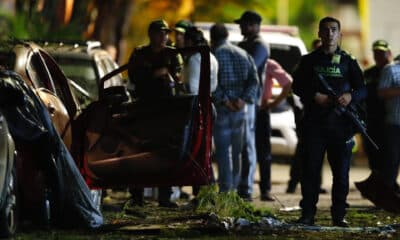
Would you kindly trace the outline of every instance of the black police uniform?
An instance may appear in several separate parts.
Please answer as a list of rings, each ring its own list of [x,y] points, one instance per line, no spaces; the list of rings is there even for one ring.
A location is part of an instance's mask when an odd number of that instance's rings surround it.
[[[303,198],[300,204],[302,208],[302,217],[306,217],[313,220],[316,212],[316,205],[318,201],[318,196],[320,184],[320,174],[325,152],[327,152],[328,160],[333,174],[332,201],[331,214],[334,222],[343,220],[345,214],[346,200],[349,188],[349,169],[352,151],[354,144],[353,138],[354,132],[354,127],[352,123],[346,116],[340,115],[335,111],[335,106],[333,103],[327,106],[318,105],[314,100],[315,94],[318,92],[325,94],[329,93],[324,87],[319,79],[317,74],[322,75],[333,89],[339,96],[347,91],[352,94],[352,102],[360,102],[366,95],[366,89],[364,84],[362,72],[356,60],[351,56],[339,48],[332,54],[325,54],[320,48],[303,57],[294,73],[293,91],[300,97],[304,107],[304,116],[301,125],[303,129],[304,152],[305,156],[303,168],[304,174],[302,175],[301,184]]]
[[[135,87],[135,93],[138,99],[145,99],[158,98],[161,96],[165,96],[174,95],[171,92],[171,86],[169,86],[169,79],[163,79],[169,77],[167,76],[163,76],[164,78],[154,78],[153,74],[156,70],[164,67],[168,68],[168,71],[173,78],[181,73],[183,65],[183,61],[181,55],[177,53],[175,48],[167,46],[158,52],[154,52],[150,46],[143,46],[135,49],[129,60],[129,65],[128,74],[130,80]],[[177,78],[172,80],[178,80]]]
[[[135,97],[141,100],[153,100],[162,97],[175,95],[171,92],[174,88],[168,84],[174,84],[174,81],[179,79],[168,79],[170,76],[163,76],[160,78],[153,77],[153,72],[161,68],[167,68],[169,73],[172,78],[179,76],[182,69],[183,61],[181,55],[172,47],[167,46],[158,52],[154,52],[149,45],[147,45],[135,49],[129,60],[128,76],[135,89]],[[158,200],[160,205],[165,206],[170,206],[173,204],[169,201],[172,191],[171,187],[160,187],[159,190]],[[133,204],[143,205],[144,189],[131,187],[129,190],[132,196]]]

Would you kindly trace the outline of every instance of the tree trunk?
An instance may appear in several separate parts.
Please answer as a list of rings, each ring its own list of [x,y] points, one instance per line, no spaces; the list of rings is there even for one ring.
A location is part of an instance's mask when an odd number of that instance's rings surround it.
[[[134,4],[134,0],[112,0],[114,1],[97,0],[96,4],[98,11],[98,15],[95,22],[95,27],[94,32],[92,38],[101,41],[104,47],[113,46],[117,49],[117,60],[119,55],[119,53],[124,50],[123,47],[122,40],[128,26],[129,27],[132,10]]]

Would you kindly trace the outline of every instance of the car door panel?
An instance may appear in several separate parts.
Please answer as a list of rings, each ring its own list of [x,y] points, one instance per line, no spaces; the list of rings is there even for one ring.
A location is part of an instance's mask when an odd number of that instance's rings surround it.
[[[202,57],[199,92],[199,96],[186,95],[129,102],[115,101],[120,98],[121,91],[107,91],[118,87],[103,88],[105,81],[127,69],[126,65],[108,74],[101,80],[99,90],[100,100],[92,103],[73,121],[73,142],[72,153],[77,164],[89,187],[132,186],[200,185],[212,183],[211,157],[212,113],[210,91],[210,76],[209,47],[189,49],[188,51],[200,51]]]
[[[189,178],[186,174],[193,174],[190,166],[196,157],[190,150],[188,140],[194,129],[190,129],[195,107],[193,97],[188,97],[164,99],[156,102],[137,102],[121,107],[117,113],[103,104],[96,104],[92,106],[94,114],[86,119],[88,128],[85,133],[86,145],[85,154],[88,168],[95,178],[101,179],[98,183],[104,182],[109,184],[126,183],[124,184],[149,186],[154,185],[185,184],[182,179]],[[202,179],[193,179],[186,184],[204,184],[209,180],[207,175]]]
[[[72,140],[71,123],[71,116],[77,113],[74,107],[71,113],[67,111],[66,105],[62,100],[56,93],[56,85],[59,90],[60,83],[54,83],[55,77],[60,75],[51,74],[54,70],[55,66],[50,62],[49,66],[44,63],[46,63],[40,52],[36,51],[31,54],[31,56],[27,62],[27,66],[26,69],[31,82],[35,83],[35,88],[36,92],[48,110],[58,134],[61,136],[65,144],[70,151],[71,147]],[[46,58],[47,62],[50,61]]]

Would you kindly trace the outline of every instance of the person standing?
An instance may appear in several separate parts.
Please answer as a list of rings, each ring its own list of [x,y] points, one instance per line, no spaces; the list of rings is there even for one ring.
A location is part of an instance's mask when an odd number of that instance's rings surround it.
[[[400,61],[396,61],[392,64],[390,64],[383,68],[378,85],[378,94],[384,101],[386,114],[385,117],[384,131],[385,137],[383,155],[384,153],[383,161],[381,161],[382,175],[384,181],[388,187],[392,189],[395,193],[400,194],[400,189],[397,180],[400,162],[400,151],[398,145],[400,141]]]
[[[189,94],[199,95],[198,94],[200,83],[201,61],[201,54],[197,52],[188,55],[185,61],[183,73],[183,79]],[[203,32],[198,28],[193,26],[186,29],[184,39],[185,47],[193,47],[208,46],[208,43],[204,36]],[[216,90],[218,77],[218,62],[214,55],[210,52],[210,92],[211,94]],[[196,185],[192,187],[192,192],[194,196],[197,196],[201,186]],[[214,176],[212,176],[212,182],[215,182]]]
[[[170,96],[175,94],[173,90],[176,84],[181,84],[181,74],[183,63],[181,55],[177,53],[176,49],[167,45],[169,38],[169,34],[171,31],[166,21],[162,20],[156,20],[151,22],[148,29],[148,34],[150,42],[148,45],[139,47],[134,50],[130,57],[128,65],[128,75],[130,80],[135,87],[135,94],[139,100],[144,100],[158,98],[161,96]]]
[[[272,109],[278,106],[283,100],[287,98],[292,88],[291,88],[293,80],[290,74],[286,72],[280,64],[276,61],[272,59],[268,59],[266,66],[266,73],[264,87],[261,98],[261,102],[260,109],[268,108]],[[275,79],[282,88],[280,94],[274,98],[272,98],[272,89]]]
[[[266,62],[269,56],[269,47],[259,35],[262,18],[257,12],[248,10],[243,13],[240,18],[233,21],[240,25],[241,32],[244,38],[238,45],[251,55],[256,65],[259,82],[257,96],[257,101],[253,104],[249,104],[246,116],[245,135],[244,149],[242,155],[242,162],[243,166],[241,176],[241,181],[239,189],[239,195],[244,199],[250,201],[253,190],[254,175],[257,163],[258,161],[260,168],[260,184],[261,200],[266,201],[272,201],[274,200],[270,194],[271,184],[271,155],[270,132],[271,132],[269,110],[266,105],[264,109],[260,109],[260,98],[263,85],[262,80],[264,79]]]
[[[319,49],[302,57],[299,64],[294,72],[293,90],[295,94],[299,96],[304,106],[304,115],[302,125],[304,148],[303,174],[301,180],[302,199],[300,205],[302,209],[301,216],[298,220],[298,224],[313,225],[318,200],[320,180],[319,178],[325,153],[326,152],[333,176],[331,213],[333,226],[348,227],[348,223],[345,219],[346,207],[346,200],[349,189],[349,170],[354,142],[353,138],[355,131],[353,123],[343,114],[338,114],[337,107],[346,107],[351,103],[357,103],[364,99],[367,91],[364,82],[362,71],[356,60],[340,48],[339,43],[341,36],[340,20],[330,17],[326,17],[320,20],[318,35],[321,39],[322,45]],[[334,91],[338,93],[338,97],[332,97],[320,79],[324,78]]]
[[[296,133],[298,140],[294,156],[291,162],[290,171],[290,178],[288,182],[288,186],[285,193],[295,193],[297,185],[300,181],[302,172],[302,162],[304,157],[302,153],[303,153],[303,145],[301,127],[300,127],[303,116],[303,106],[299,100],[298,102],[298,97],[293,95],[293,93],[291,93],[288,99],[289,104],[291,104],[294,114],[296,129]],[[312,51],[317,50],[322,44],[321,39],[317,38],[312,41],[311,47]],[[320,187],[319,193],[323,194],[327,193],[327,190],[321,187],[322,183],[323,176],[322,178],[323,169],[320,176]]]
[[[193,27],[193,23],[187,20],[182,19],[175,23],[174,30],[173,28],[174,32],[175,42],[170,44],[176,47],[176,49],[181,49],[185,47],[185,34],[188,28],[189,28]],[[180,193],[179,195],[180,199],[188,199],[190,198],[190,194],[184,191],[183,191],[182,187],[179,187]],[[185,80],[183,81],[184,85],[180,86],[182,90],[187,91],[190,93],[186,87],[186,85],[184,82]],[[183,54],[182,55],[184,62],[187,62],[187,58],[188,57]],[[182,73],[185,74],[185,65]]]
[[[273,109],[277,107],[282,101],[286,99],[291,91],[292,82],[293,80],[290,74],[288,74],[278,62],[272,59],[268,59],[266,65],[266,72],[265,76],[264,85],[261,97],[261,103],[258,107],[258,112],[265,110]],[[268,186],[270,190],[271,182],[270,175],[271,167],[271,161],[269,161],[267,170],[270,172],[260,172],[261,180],[263,180],[262,173],[268,177],[265,185],[260,183],[261,190],[266,189],[262,187]],[[272,98],[272,90],[275,80],[281,88],[280,94]],[[267,192],[262,192],[261,199],[263,201],[274,201],[269,191],[265,191]],[[258,150],[258,147],[256,152],[261,151],[268,151],[270,156],[271,147]],[[259,161],[260,167],[260,171],[264,169],[260,166],[262,166]],[[255,134],[262,134],[263,132],[258,132]],[[269,123],[270,118],[267,118]],[[258,121],[259,117],[255,120]],[[260,128],[255,128],[257,130]],[[257,136],[260,138],[262,136]],[[270,133],[267,135],[270,136]],[[268,138],[268,142],[270,142]],[[256,125],[259,126],[259,124]]]
[[[378,94],[378,89],[379,79],[383,68],[392,61],[392,54],[388,43],[384,40],[377,40],[372,44],[372,48],[375,64],[364,71],[364,76],[368,94],[365,102],[366,104],[366,122],[368,134],[376,143],[380,148],[379,150],[375,149],[367,139],[363,138],[364,149],[365,149],[368,159],[369,166],[372,171],[379,172],[381,171],[380,163],[383,158],[382,146],[384,145],[384,131],[382,131],[382,126],[384,126],[385,112],[384,101]]]
[[[242,49],[228,42],[228,32],[225,24],[214,24],[210,30],[210,35],[212,47],[219,66],[218,73],[218,85],[212,97],[215,105],[217,114],[214,127],[215,155],[218,165],[218,183],[220,192],[236,191],[239,185],[241,170],[241,155],[247,105],[255,102],[257,95],[257,88],[258,80],[256,67],[253,58]]]
[[[199,86],[200,82],[200,75],[201,53],[195,53],[187,56],[184,66],[183,75],[183,79],[189,94],[198,94]],[[208,46],[207,40],[204,37],[203,32],[199,28],[195,27],[190,27],[185,31],[184,42],[186,47],[191,47]],[[215,91],[217,86],[218,68],[218,62],[214,55],[210,52],[210,91],[211,93]]]
[[[177,52],[174,48],[167,46],[169,35],[171,31],[166,21],[162,20],[156,20],[151,22],[148,28],[148,34],[150,42],[148,45],[136,48],[131,55],[128,64],[128,76],[135,88],[135,94],[138,101],[144,101],[157,99],[163,96],[171,96],[175,95],[174,87],[176,83],[181,84],[181,74],[183,63],[182,57]],[[159,206],[172,208],[177,207],[176,203],[170,201],[170,196],[172,192],[171,187],[160,187],[158,198]],[[131,201],[132,205],[144,205],[144,192],[143,188],[130,188],[130,192],[132,196]]]
[[[175,47],[178,49],[184,48],[185,46],[185,33],[188,28],[193,27],[193,23],[187,20],[179,20],[175,25],[174,29],[175,39]]]

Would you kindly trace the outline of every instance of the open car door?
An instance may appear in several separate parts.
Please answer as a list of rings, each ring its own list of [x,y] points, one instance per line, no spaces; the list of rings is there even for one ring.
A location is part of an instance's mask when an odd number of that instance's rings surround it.
[[[127,69],[127,65],[123,66],[104,77],[99,88],[99,101],[92,103],[79,117],[75,122],[73,148],[73,154],[82,173],[90,187],[103,187],[119,185],[144,186],[181,185],[200,185],[209,184],[212,176],[211,161],[212,113],[210,90],[210,70],[209,47],[186,48],[181,52],[201,52],[201,69],[199,94],[160,98],[148,101],[124,102],[120,100],[124,89],[120,86],[103,89],[103,83],[109,78]]]

